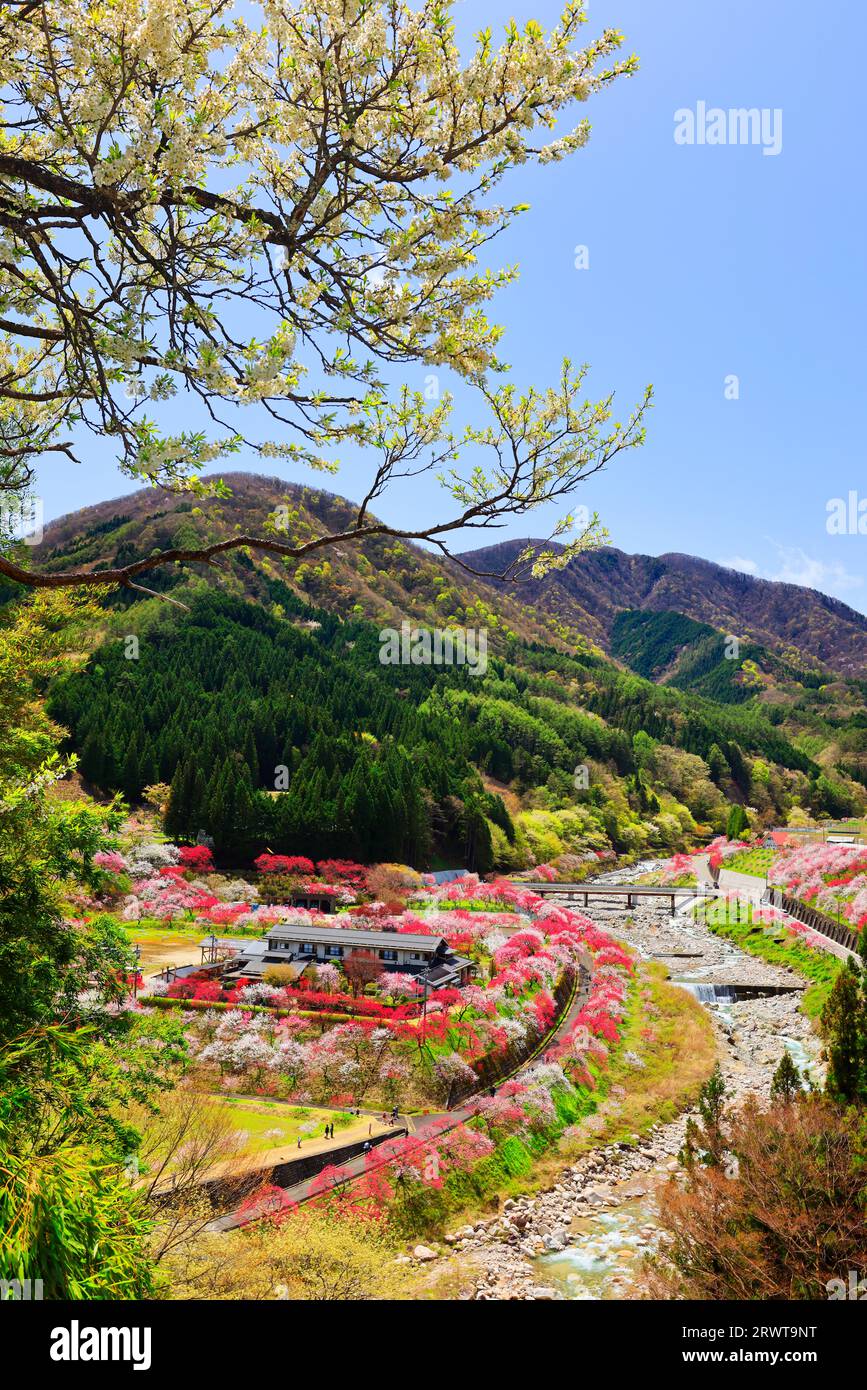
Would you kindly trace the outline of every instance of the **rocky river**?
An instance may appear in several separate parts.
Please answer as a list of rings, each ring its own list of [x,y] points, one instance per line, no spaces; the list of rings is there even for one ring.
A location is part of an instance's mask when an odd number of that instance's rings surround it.
[[[683,1143],[686,1115],[669,1124],[659,1125],[637,1145],[614,1145],[592,1151],[563,1171],[555,1187],[533,1196],[505,1199],[497,1215],[448,1234],[449,1260],[467,1273],[462,1299],[621,1299],[631,1297],[642,1257],[657,1244],[655,1189],[678,1169],[677,1154]],[[692,991],[713,1016],[719,1056],[730,1097],[737,1098],[751,1091],[767,1096],[772,1075],[785,1047],[803,1074],[820,1075],[818,1039],[799,1006],[801,980],[789,970],[764,963],[708,932],[692,915],[691,905],[670,917],[668,907],[642,904],[634,908],[596,903],[585,911],[602,926],[637,950],[641,958],[658,960],[669,969],[671,978]],[[607,875],[605,882],[630,882],[650,864]],[[781,993],[744,997],[732,986],[778,988]],[[602,1106],[617,1105],[609,1098]]]

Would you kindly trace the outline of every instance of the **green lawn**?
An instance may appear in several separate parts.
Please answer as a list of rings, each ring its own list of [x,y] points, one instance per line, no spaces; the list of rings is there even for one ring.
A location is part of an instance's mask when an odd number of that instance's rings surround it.
[[[781,923],[765,924],[753,922],[753,909],[751,904],[739,904],[744,917],[743,921],[727,920],[726,905],[720,901],[696,909],[697,917],[701,911],[710,931],[732,941],[746,952],[774,964],[789,967],[811,982],[802,999],[801,1007],[807,1016],[813,1018],[819,1015],[843,963],[839,958],[821,950],[813,950]]]
[[[761,878],[765,878],[777,857],[778,851],[768,848],[754,848],[749,850],[739,852],[723,861],[722,867]]]
[[[201,928],[170,929],[159,925],[151,925],[142,927],[137,924],[121,923],[133,943],[143,944],[198,944],[206,934]]]
[[[299,1136],[306,1141],[324,1137],[325,1124],[334,1122],[336,1132],[361,1122],[348,1112],[293,1105],[264,1098],[230,1098],[212,1098],[209,1103],[226,1108],[236,1129],[246,1136],[245,1152],[257,1153],[295,1142]]]

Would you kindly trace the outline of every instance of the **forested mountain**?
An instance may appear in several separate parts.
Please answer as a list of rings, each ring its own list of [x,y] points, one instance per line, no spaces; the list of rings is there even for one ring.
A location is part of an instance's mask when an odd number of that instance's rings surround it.
[[[49,710],[68,730],[87,784],[103,794],[119,790],[133,803],[158,784],[169,785],[167,830],[184,839],[210,834],[224,863],[240,864],[264,844],[277,851],[513,869],[552,858],[610,848],[634,854],[687,844],[701,831],[723,828],[732,801],[746,804],[759,821],[775,822],[798,810],[839,815],[867,804],[867,731],[861,682],[833,678],[810,663],[744,639],[733,657],[727,633],[682,612],[622,605],[604,638],[615,660],[522,590],[503,595],[411,547],[385,540],[325,551],[315,566],[240,551],[203,575],[172,567],[148,578],[190,611],[128,591],[107,591],[88,663],[50,690]],[[296,531],[344,526],[349,503],[245,474],[232,477],[232,499],[196,502],[153,491],[83,511],[48,528],[40,559],[45,567],[110,565],[159,545],[182,546],[264,526],[265,517],[286,498]],[[484,674],[460,666],[382,665],[380,631],[405,619],[428,625],[467,625],[488,630],[489,660]]]
[[[527,577],[509,583],[477,578],[419,548],[387,539],[367,541],[362,552],[351,545],[324,552],[320,564],[293,566],[290,579],[298,590],[340,612],[357,603],[365,617],[454,615],[461,608],[495,609],[502,623],[531,638],[560,638],[583,647],[589,642],[614,655],[615,622],[624,611],[677,614],[724,634],[734,634],[790,662],[801,670],[867,677],[867,618],[836,599],[800,586],[758,579],[690,555],[632,556],[609,546],[588,552],[539,580]],[[89,507],[47,525],[44,543],[33,551],[34,560],[44,569],[122,564],[156,547],[207,542],[239,532],[262,531],[267,517],[285,503],[293,529],[301,536],[344,528],[355,514],[352,504],[327,492],[252,474],[222,474],[233,495],[196,502],[155,487]],[[473,569],[501,572],[513,561],[527,542],[515,540],[465,553],[464,558]],[[169,569],[150,577],[155,588],[182,583],[183,574]]]
[[[626,610],[679,613],[726,634],[738,634],[808,667],[822,667],[847,675],[867,675],[867,618],[835,598],[801,586],[756,578],[693,556],[673,553],[660,556],[630,555],[609,546],[575,557],[564,570],[554,570],[540,580],[521,580],[520,598],[541,614],[554,614],[563,622],[577,627],[607,651],[618,612]],[[522,539],[468,552],[463,558],[477,569],[503,572],[526,544]],[[517,584],[501,586],[514,596],[518,591]]]
[[[750,758],[776,769],[777,789],[821,801],[821,769],[757,714],[721,708],[623,673],[600,658],[575,658],[513,639],[480,678],[461,667],[381,665],[377,629],[363,620],[342,621],[319,609],[308,631],[291,620],[305,612],[287,589],[279,617],[246,599],[207,591],[192,599],[192,612],[145,625],[131,658],[129,639],[108,641],[83,668],[54,685],[49,711],[70,729],[84,775],[93,786],[138,800],[148,785],[171,781],[167,828],[175,836],[212,835],[224,860],[239,863],[265,842],[273,849],[428,863],[434,857],[517,867],[529,844],[516,847],[516,826],[494,784],[550,814],[552,834],[572,832],[571,850],[590,843],[627,850],[647,841],[680,841],[693,830],[695,817],[722,816],[729,796],[745,797],[751,790]],[[587,787],[575,787],[574,770],[588,768]]]

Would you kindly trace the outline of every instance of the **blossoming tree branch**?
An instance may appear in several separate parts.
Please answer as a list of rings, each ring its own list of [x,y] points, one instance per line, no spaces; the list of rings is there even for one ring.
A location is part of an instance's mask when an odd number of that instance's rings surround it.
[[[171,489],[226,491],[199,478],[202,467],[240,451],[333,471],[341,445],[371,459],[370,481],[351,526],[340,535],[237,535],[201,549],[165,550],[114,569],[44,574],[0,554],[0,574],[31,587],[134,585],[139,576],[166,563],[213,563],[220,552],[248,546],[297,559],[326,546],[382,534],[429,542],[448,555],[450,538],[466,529],[487,530],[568,495],[620,452],[641,444],[650,389],[622,425],[612,420],[612,397],[584,398],[585,369],[565,362],[557,384],[519,393],[497,351],[502,332],[484,308],[516,270],[479,270],[478,255],[526,206],[498,204],[493,193],[505,174],[528,161],[555,162],[584,146],[590,131],[586,119],[554,136],[575,105],[636,68],[635,58],[616,58],[622,35],[611,29],[581,48],[582,4],[568,4],[554,31],[509,22],[500,48],[485,29],[465,62],[455,42],[450,0],[424,0],[417,10],[390,0],[157,0],[25,0],[0,8],[0,75],[4,96],[0,167],[0,494],[23,497],[46,455],[76,456],[89,435],[110,441],[127,476]],[[427,472],[436,476],[449,503],[444,519],[401,531],[376,519],[371,510],[394,484]],[[474,424],[451,429],[452,402],[391,381],[405,367],[453,372],[479,402]],[[580,529],[567,514],[555,526],[557,564],[602,535],[596,517]],[[540,572],[556,560],[544,545],[517,561]],[[181,396],[186,417],[201,427],[177,431]]]

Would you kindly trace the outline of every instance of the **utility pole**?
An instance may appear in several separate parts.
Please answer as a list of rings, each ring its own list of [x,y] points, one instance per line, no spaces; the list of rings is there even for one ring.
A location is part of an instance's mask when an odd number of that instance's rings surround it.
[[[422,979],[423,989],[423,1005],[421,1023],[421,1033],[422,1043],[424,1043],[426,1026],[427,1003],[429,983],[428,979],[427,970],[425,969]]]

